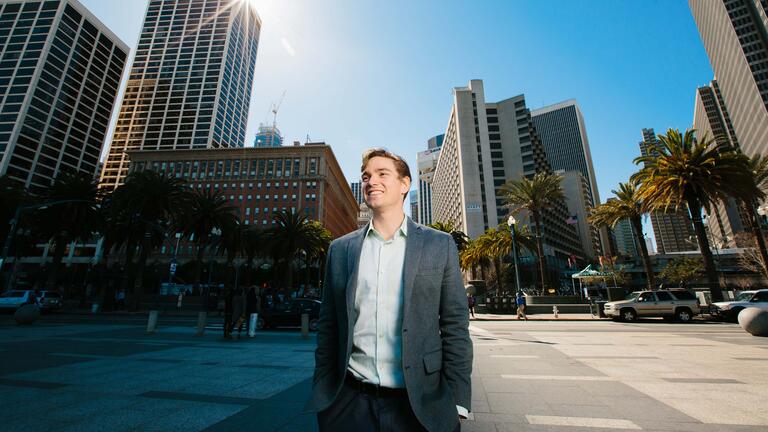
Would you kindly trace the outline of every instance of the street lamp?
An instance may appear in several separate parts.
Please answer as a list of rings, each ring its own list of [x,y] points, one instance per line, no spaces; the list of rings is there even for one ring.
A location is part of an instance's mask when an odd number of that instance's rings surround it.
[[[507,222],[510,228],[512,240],[513,262],[514,262],[516,282],[516,293],[520,291],[520,281],[518,265],[518,258],[516,244],[516,220],[513,216],[509,216]]]

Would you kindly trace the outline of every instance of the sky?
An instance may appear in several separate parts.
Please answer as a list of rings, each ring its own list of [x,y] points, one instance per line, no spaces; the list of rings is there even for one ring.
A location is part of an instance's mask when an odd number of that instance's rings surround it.
[[[286,92],[276,120],[287,142],[320,139],[331,145],[349,182],[359,178],[360,154],[369,147],[384,147],[404,156],[415,173],[417,152],[426,149],[427,139],[445,131],[451,107],[453,88],[466,86],[470,79],[483,79],[487,101],[494,102],[524,93],[530,110],[569,99],[576,99],[584,115],[600,196],[603,201],[637,169],[632,161],[638,155],[642,129],[652,127],[659,133],[669,128],[691,128],[696,88],[707,84],[714,76],[686,0],[538,0],[534,1],[444,0],[241,0],[253,2],[263,22],[259,45],[245,146],[251,146],[259,123],[272,121],[270,107]],[[147,4],[145,0],[79,0],[132,48],[136,46]]]

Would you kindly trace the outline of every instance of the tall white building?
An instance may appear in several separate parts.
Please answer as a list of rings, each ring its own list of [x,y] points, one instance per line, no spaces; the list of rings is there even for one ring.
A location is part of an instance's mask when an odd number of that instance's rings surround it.
[[[182,1],[150,0],[148,6],[116,127],[101,177],[101,187],[114,188],[122,184],[129,168],[126,150],[159,150],[243,147],[261,25],[261,21],[251,2],[238,0],[190,0]]]
[[[129,50],[128,46],[76,0],[43,1],[24,1],[2,0],[0,4],[0,113],[0,175],[6,175],[35,194],[44,191],[58,174],[65,171],[87,173],[96,177],[101,153]]]
[[[553,173],[538,137],[523,95],[517,96],[494,103],[486,102],[482,80],[472,80],[467,87],[454,88],[453,102],[438,163],[433,175],[432,190],[433,221],[449,222],[472,238],[476,238],[486,230],[506,221],[508,213],[503,197],[499,195],[499,189],[507,180],[531,177],[538,172]],[[563,268],[567,259],[573,256],[585,258],[577,231],[573,225],[566,224],[569,214],[565,201],[558,201],[552,208],[544,212],[542,223],[545,254],[550,261],[558,261]],[[516,216],[522,225],[530,224],[528,215],[522,212]]]
[[[599,194],[583,115],[576,101],[572,99],[531,111],[531,118],[541,142],[549,164],[554,171],[579,172],[583,180],[576,176],[568,176],[568,181],[564,183],[564,190],[567,196],[570,208],[575,206],[580,211],[585,208],[587,213],[593,208],[600,204]],[[582,240],[582,246],[587,255],[594,258],[602,254],[603,244],[608,239],[601,239],[600,232],[584,218],[578,220],[576,224]],[[582,193],[582,184],[585,188]]]
[[[435,169],[437,165],[444,136],[442,134],[428,139],[428,149],[417,153],[418,187],[418,209],[419,223],[427,225],[432,223],[432,188],[431,184]]]

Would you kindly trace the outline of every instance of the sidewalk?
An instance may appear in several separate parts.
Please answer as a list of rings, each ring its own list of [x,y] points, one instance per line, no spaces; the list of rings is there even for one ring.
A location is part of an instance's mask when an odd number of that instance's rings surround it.
[[[529,321],[599,321],[600,319],[590,314],[559,314],[556,319],[553,314],[549,314],[528,314],[527,317]],[[475,313],[475,317],[469,319],[472,321],[517,321],[517,318],[515,314],[499,314],[479,313]]]

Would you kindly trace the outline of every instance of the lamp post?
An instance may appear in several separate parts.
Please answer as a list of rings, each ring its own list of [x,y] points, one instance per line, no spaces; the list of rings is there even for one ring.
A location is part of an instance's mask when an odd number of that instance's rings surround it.
[[[513,216],[509,216],[507,222],[510,228],[511,232],[512,243],[513,259],[515,269],[516,287],[516,293],[520,291],[520,281],[518,265],[518,258],[516,244],[516,220]]]

